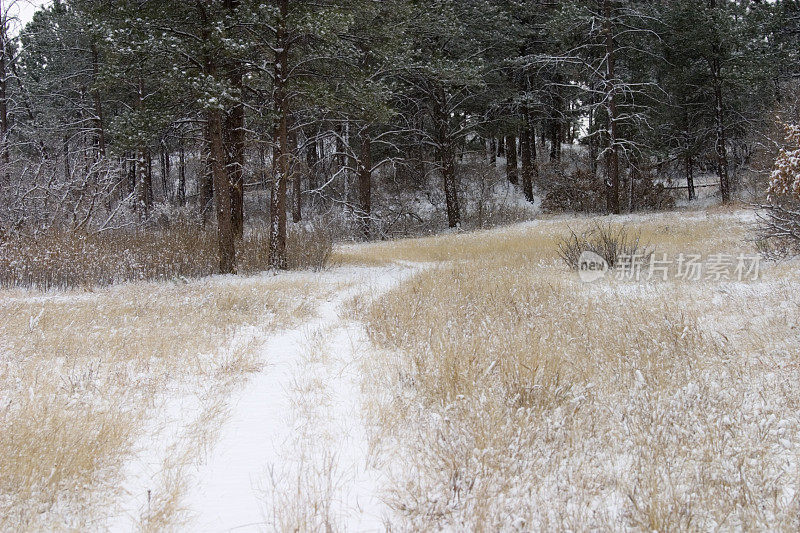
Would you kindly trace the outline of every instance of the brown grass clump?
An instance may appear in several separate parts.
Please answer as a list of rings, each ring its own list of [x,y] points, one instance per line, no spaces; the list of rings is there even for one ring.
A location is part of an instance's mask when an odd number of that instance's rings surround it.
[[[257,356],[258,339],[273,328],[286,326],[308,316],[313,308],[312,294],[325,294],[315,283],[299,278],[259,277],[246,279],[226,278],[168,284],[129,284],[92,292],[43,295],[8,291],[0,293],[0,428],[0,530],[98,529],[120,495],[122,467],[132,456],[134,442],[147,436],[148,421],[158,413],[166,397],[197,398],[201,407],[196,430],[188,429],[184,440],[176,443],[171,465],[165,465],[164,487],[152,486],[153,505],[142,523],[145,529],[164,530],[177,515],[185,463],[204,442],[208,419],[218,413],[230,389],[263,363]]]
[[[797,530],[800,469],[795,459],[800,440],[800,367],[796,359],[800,298],[790,287],[798,281],[796,269],[768,269],[760,281],[715,283],[682,281],[624,282],[612,278],[585,285],[558,260],[554,237],[576,222],[555,219],[504,231],[426,240],[418,244],[418,259],[445,258],[449,261],[415,277],[362,311],[371,340],[383,353],[367,364],[371,419],[377,427],[376,450],[395,467],[388,498],[400,515],[399,529],[516,530],[673,530],[744,529]],[[737,216],[666,214],[645,218],[627,217],[626,223],[662,252],[755,253],[743,240],[743,225]],[[412,259],[412,241],[381,247],[389,258]]]

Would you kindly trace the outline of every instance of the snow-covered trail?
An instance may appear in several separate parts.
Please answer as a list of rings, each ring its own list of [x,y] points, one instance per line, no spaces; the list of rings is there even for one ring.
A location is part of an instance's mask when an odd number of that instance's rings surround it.
[[[191,517],[190,530],[211,532],[333,528],[351,531],[374,531],[383,529],[385,509],[379,497],[381,471],[371,466],[366,433],[361,420],[362,404],[359,368],[366,344],[361,326],[339,317],[344,304],[354,296],[372,297],[391,288],[414,270],[406,267],[349,270],[343,280],[351,285],[323,304],[312,322],[270,338],[262,352],[265,365],[230,402],[230,414],[205,462],[200,465],[184,503]]]

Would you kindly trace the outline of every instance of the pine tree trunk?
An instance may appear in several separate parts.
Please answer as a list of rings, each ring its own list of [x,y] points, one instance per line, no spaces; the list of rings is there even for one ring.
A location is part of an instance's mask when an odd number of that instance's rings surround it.
[[[216,196],[216,215],[218,230],[219,271],[223,274],[236,273],[235,237],[231,214],[231,188],[227,171],[225,150],[223,136],[222,112],[217,109],[210,109],[207,113],[209,139],[208,140],[213,179]]]
[[[211,162],[211,155],[208,148],[208,142],[206,142],[203,151],[203,167],[198,177],[198,192],[197,201],[203,222],[207,221],[212,205],[214,192],[213,177],[213,172]],[[207,126],[205,132],[206,138],[210,137]]]
[[[436,97],[434,117],[437,130],[437,157],[442,176],[449,228],[455,228],[459,226],[461,221],[460,209],[457,194],[457,184],[456,179],[454,145],[449,126],[449,117],[446,107],[446,96],[443,88],[439,87],[436,92]]]
[[[268,259],[270,267],[276,269],[284,269],[288,268],[286,249],[286,235],[287,229],[286,208],[287,182],[289,171],[288,123],[289,105],[286,85],[288,68],[288,34],[287,30],[288,0],[278,0],[279,18],[277,33],[277,50],[274,71],[274,88],[276,113],[278,118],[273,137],[275,145],[273,154],[274,176],[270,201],[270,232],[269,255]]]
[[[245,141],[244,106],[238,101],[225,116],[224,129],[224,135],[227,171],[230,182],[231,208],[231,216],[234,235],[239,239],[243,238],[244,224],[244,173]],[[234,68],[235,72],[229,74],[229,79],[240,95],[242,91],[242,75]]]
[[[510,135],[505,137],[506,151],[506,171],[509,182],[515,185],[518,183],[518,168],[517,155],[516,136]]]
[[[533,162],[535,155],[535,135],[532,130],[529,116],[527,110],[523,108],[523,116],[524,124],[520,139],[522,174],[522,187],[526,200],[530,202],[534,202],[533,189]]]
[[[128,193],[134,193],[136,189],[136,161],[133,157],[131,153],[126,154],[127,176],[127,187]],[[136,208],[136,204],[134,202],[134,209]]]
[[[164,197],[164,202],[169,201],[174,202],[174,196],[172,193],[172,187],[170,178],[171,170],[171,166],[170,155],[166,141],[167,140],[161,140],[161,164],[162,186]]]
[[[151,205],[152,193],[152,179],[150,154],[148,148],[144,146],[139,146],[137,152],[136,158],[137,172],[137,200],[143,217],[147,216]],[[136,110],[143,113],[144,87],[143,78],[139,77],[137,86],[136,105]]]
[[[185,142],[183,136],[179,136],[179,165],[178,184],[176,194],[176,201],[179,206],[184,206],[186,202],[186,172],[185,149]]]
[[[234,235],[239,239],[243,238],[244,222],[244,151],[245,147],[244,136],[244,106],[237,102],[226,116],[224,127],[225,131],[224,136],[225,141],[227,171],[230,182],[231,208],[231,218]]]
[[[722,81],[721,52],[720,45],[716,43],[712,46],[711,70],[715,103],[715,121],[716,133],[715,148],[717,163],[717,167],[721,197],[723,203],[729,203],[731,199],[730,192],[729,172],[727,158],[727,144],[725,123],[724,116],[724,103],[722,91]],[[710,0],[710,7],[717,10],[717,0]]]
[[[720,185],[720,191],[723,203],[729,203],[731,199],[730,192],[729,172],[727,158],[727,151],[726,130],[724,122],[724,113],[722,89],[721,71],[719,59],[715,57],[712,61],[712,66],[714,82],[716,139],[715,148],[718,174]]]
[[[594,81],[593,80],[590,89],[590,104],[588,116],[588,140],[589,150],[590,170],[593,181],[597,179],[598,161],[598,144],[596,122],[596,111],[595,107],[596,103],[596,98]]]

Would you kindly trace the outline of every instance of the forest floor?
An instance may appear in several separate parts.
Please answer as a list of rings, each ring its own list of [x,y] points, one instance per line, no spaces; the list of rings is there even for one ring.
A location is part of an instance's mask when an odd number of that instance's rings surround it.
[[[558,239],[593,222],[590,218],[557,216],[495,230],[338,247],[329,271],[125,285],[100,290],[38,294],[14,290],[0,293],[0,529],[256,531],[497,530],[602,529],[662,530],[757,529],[796,531],[800,525],[800,263],[754,263],[755,247],[748,240],[751,211],[713,208],[702,210],[603,218],[638,231],[663,268],[655,276],[615,274],[586,284],[558,258]],[[695,253],[702,270],[686,271],[686,260]]]

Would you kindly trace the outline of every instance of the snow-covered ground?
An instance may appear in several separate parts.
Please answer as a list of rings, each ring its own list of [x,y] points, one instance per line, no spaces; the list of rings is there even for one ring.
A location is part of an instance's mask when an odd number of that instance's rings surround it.
[[[68,499],[82,491],[62,484],[48,491],[63,499],[56,505],[42,503],[42,524],[70,524],[72,529],[124,531],[297,531],[643,529],[792,529],[797,525],[800,382],[797,378],[797,261],[766,265],[759,280],[631,282],[610,279],[585,285],[557,259],[557,237],[595,222],[591,217],[556,216],[494,230],[337,247],[337,266],[325,272],[222,276],[181,284],[132,284],[93,293],[36,296],[10,292],[0,303],[23,317],[3,330],[61,350],[90,341],[97,349],[80,361],[76,350],[70,376],[45,358],[27,371],[10,361],[0,368],[1,383],[15,384],[14,375],[53,379],[50,396],[70,385],[68,403],[44,405],[51,411],[63,411],[139,387],[122,402],[121,417],[135,401],[143,406],[122,425],[137,431],[130,452],[124,441],[105,455],[82,449],[85,458],[108,461],[108,478],[85,488],[86,494],[102,494],[109,504],[101,509]],[[747,229],[754,219],[752,212],[730,208],[603,217],[603,221],[628,225],[660,253],[754,253]],[[26,383],[0,391],[12,410],[28,397]],[[0,494],[0,507],[20,510],[33,496]],[[45,463],[72,449],[61,444],[58,453],[29,446]],[[58,345],[77,322],[92,333]],[[101,366],[91,358],[111,346],[120,352]],[[128,348],[136,338],[151,343],[147,358]],[[186,346],[176,350],[157,339],[168,335]],[[108,416],[95,425],[108,432],[113,420]],[[215,333],[192,343],[219,319]],[[116,378],[106,389],[96,375]],[[86,429],[67,435],[80,444]],[[148,306],[129,306],[145,296]],[[45,400],[30,393],[31,404]]]

